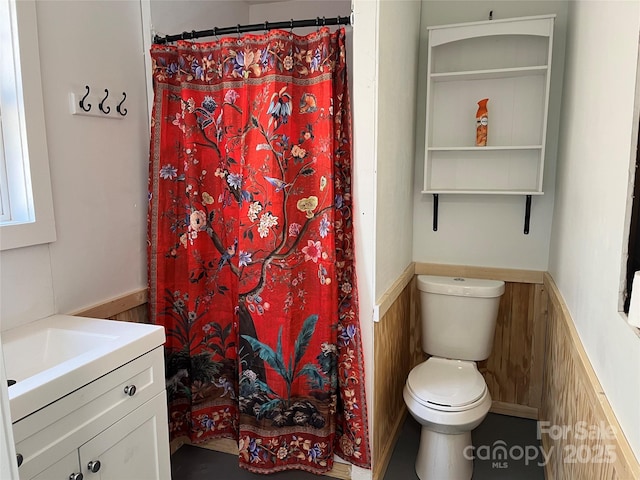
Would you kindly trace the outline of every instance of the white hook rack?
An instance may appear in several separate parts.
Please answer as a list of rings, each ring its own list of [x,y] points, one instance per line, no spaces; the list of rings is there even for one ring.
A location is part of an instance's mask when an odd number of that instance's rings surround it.
[[[80,93],[72,92],[69,94],[70,104],[70,113],[74,115],[89,116],[114,119],[122,119],[128,114],[127,110],[123,105],[127,97],[126,92],[122,92],[122,99],[117,101],[116,105],[106,103],[109,98],[109,90],[104,88],[104,94],[99,98],[93,95],[89,86],[85,85],[86,93]]]

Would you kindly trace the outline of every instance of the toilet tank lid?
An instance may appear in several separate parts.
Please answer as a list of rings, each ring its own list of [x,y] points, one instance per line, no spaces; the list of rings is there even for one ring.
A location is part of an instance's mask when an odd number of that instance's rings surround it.
[[[458,296],[464,296],[486,298],[492,298],[501,296],[504,292],[504,282],[497,280],[491,280],[456,277],[448,277],[425,275],[418,275],[417,284],[420,291],[431,293]]]

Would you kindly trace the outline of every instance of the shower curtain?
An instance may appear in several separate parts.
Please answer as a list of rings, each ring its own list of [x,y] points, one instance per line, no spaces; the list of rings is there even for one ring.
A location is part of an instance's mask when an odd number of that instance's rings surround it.
[[[149,191],[149,300],[151,321],[165,326],[168,341],[165,346],[170,438],[186,437],[193,443],[224,437],[238,439],[240,466],[260,474],[294,468],[320,473],[331,469],[334,452],[357,466],[370,467],[363,357],[358,316],[352,224],[350,117],[345,54],[345,31],[322,28],[304,38],[281,30],[206,43],[178,42],[176,46],[152,46],[155,97],[152,116]]]

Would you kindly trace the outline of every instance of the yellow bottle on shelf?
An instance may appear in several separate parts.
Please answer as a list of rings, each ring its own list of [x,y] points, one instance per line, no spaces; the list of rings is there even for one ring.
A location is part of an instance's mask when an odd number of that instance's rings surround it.
[[[478,102],[478,109],[476,115],[476,139],[475,146],[487,146],[488,122],[488,116],[487,103],[489,99],[485,98]]]

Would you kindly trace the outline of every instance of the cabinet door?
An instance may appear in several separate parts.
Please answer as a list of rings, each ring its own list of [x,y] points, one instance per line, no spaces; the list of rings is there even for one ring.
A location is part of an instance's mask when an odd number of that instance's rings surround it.
[[[33,477],[26,477],[20,472],[20,479],[23,480],[47,480],[69,480],[73,474],[79,474],[80,472],[78,456],[77,449]]]
[[[166,402],[165,391],[159,394],[80,447],[80,460],[84,480],[170,480],[170,468]],[[89,466],[90,462],[100,462],[99,468],[94,467],[95,472],[91,471]]]

